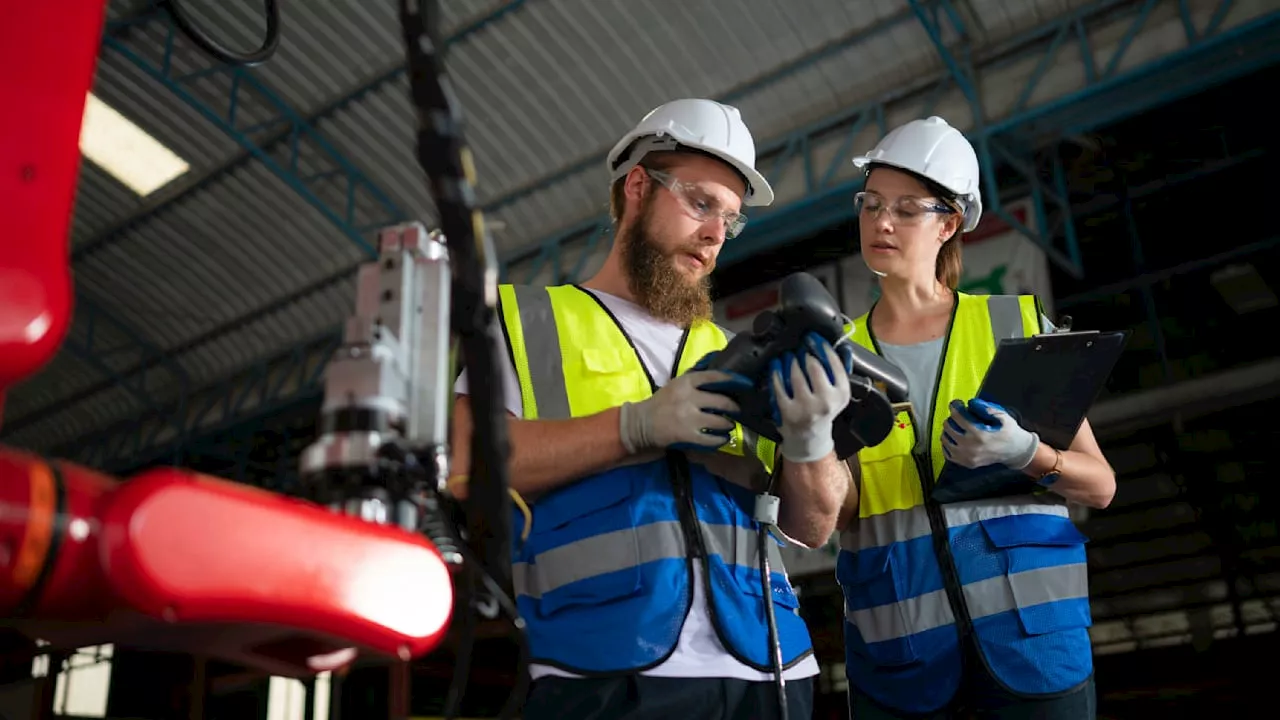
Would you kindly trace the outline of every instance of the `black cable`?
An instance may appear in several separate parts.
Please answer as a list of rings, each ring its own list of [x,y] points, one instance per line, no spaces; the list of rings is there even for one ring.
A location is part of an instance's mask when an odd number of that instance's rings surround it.
[[[474,188],[472,155],[462,135],[463,119],[451,83],[437,57],[442,44],[423,17],[434,23],[440,14],[435,2],[400,0],[400,15],[406,47],[408,73],[413,103],[417,110],[417,148],[419,162],[428,178],[452,266],[451,327],[459,337],[471,383],[470,400],[473,419],[467,523],[469,541],[476,544],[484,565],[504,587],[510,584],[511,503],[509,495],[507,426],[499,364],[501,357],[489,328],[496,320],[496,261]]]
[[[527,668],[530,657],[530,650],[523,620],[515,603],[490,573],[479,564],[470,549],[464,545],[463,551],[466,565],[473,570],[475,578],[479,579],[485,590],[493,596],[503,613],[512,623],[518,647],[518,655],[515,670],[515,682],[506,702],[498,716],[499,720],[515,720],[522,706],[527,692],[528,678]],[[448,714],[447,706],[444,718],[450,720],[457,716]],[[459,660],[455,665],[461,664],[462,651],[460,651]],[[470,647],[466,651],[469,665]],[[457,701],[461,703],[461,690]]]
[[[758,546],[761,557],[760,569],[762,574],[762,589],[764,593],[771,664],[774,675],[781,720],[787,720],[788,716],[785,682],[783,675],[780,641],[778,636],[771,584],[771,571],[767,557],[767,546],[770,541],[768,530],[762,526],[758,533]]]
[[[454,720],[461,711],[461,704],[465,694],[470,673],[472,652],[475,644],[475,635],[478,623],[478,614],[474,606],[474,602],[477,586],[475,573],[464,568],[467,579],[466,600],[467,598],[466,612],[459,635],[457,653],[455,658],[453,674],[442,710],[443,720]]]
[[[772,593],[771,570],[768,558],[768,544],[772,539],[769,532],[772,525],[761,521],[761,517],[755,517],[758,524],[757,540],[762,589],[768,630],[767,639],[771,667],[774,677],[780,720],[788,720],[789,715],[782,659],[782,651],[776,621],[775,610]],[[770,478],[768,487],[760,499],[771,495],[782,465],[781,459],[776,464]]]
[[[183,32],[191,42],[220,62],[228,65],[250,67],[261,64],[273,56],[278,49],[280,33],[280,17],[279,0],[264,0],[266,21],[266,32],[261,46],[252,52],[240,53],[231,50],[208,35],[193,22],[180,0],[161,0],[162,4],[179,30]]]
[[[483,572],[480,577],[486,588],[493,596],[513,624],[517,640],[518,652],[515,674],[515,683],[504,706],[498,716],[498,720],[515,720],[524,702],[528,687],[529,677],[527,670],[531,652],[527,637],[525,624],[514,602],[490,574]]]
[[[526,691],[529,648],[523,620],[504,588],[510,585],[511,549],[511,507],[509,494],[507,426],[499,364],[501,357],[490,328],[496,321],[497,268],[491,241],[476,200],[473,158],[462,134],[464,124],[460,107],[440,59],[443,48],[437,31],[440,13],[437,1],[399,0],[411,97],[417,113],[417,155],[430,186],[453,272],[451,300],[451,329],[458,336],[471,383],[472,428],[465,541],[459,544],[466,566],[498,603],[513,624],[520,649],[515,685],[499,717],[514,718],[522,705]],[[469,647],[463,651],[469,661]]]

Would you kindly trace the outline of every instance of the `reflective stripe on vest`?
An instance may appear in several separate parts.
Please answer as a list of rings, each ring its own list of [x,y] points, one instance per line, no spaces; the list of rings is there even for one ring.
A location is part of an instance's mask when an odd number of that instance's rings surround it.
[[[579,540],[541,554],[536,565],[524,562],[513,564],[513,584],[517,593],[535,598],[595,576],[627,570],[638,550],[640,564],[669,559],[682,559],[686,557],[685,545],[678,521],[651,523],[631,531],[609,533]],[[720,557],[728,564],[752,568],[757,561],[755,531],[738,526],[704,524],[704,535],[709,553]],[[783,568],[783,559],[776,543],[767,545],[772,568]]]
[[[673,649],[691,598],[690,539],[704,550],[709,603],[719,634],[729,651],[748,665],[767,670],[769,658],[758,564],[758,537],[750,513],[755,493],[742,486],[766,476],[775,452],[774,444],[736,427],[733,446],[711,453],[653,453],[549,491],[532,504],[532,524],[527,542],[516,549],[512,577],[522,615],[526,618],[534,661],[576,672],[621,672],[653,667]],[[526,419],[564,419],[589,415],[652,396],[653,386],[638,353],[606,307],[586,291],[573,286],[533,288],[504,285],[499,288],[503,326],[519,381]],[[811,644],[776,543],[767,543],[777,620],[787,666],[810,654]],[[677,376],[709,352],[723,348],[727,338],[721,329],[706,321],[687,330],[673,362]],[[687,512],[694,529],[688,532],[679,519]],[[688,477],[687,483],[672,483],[677,474]]]
[[[972,296],[960,293],[945,340],[927,446],[914,454],[916,429],[905,411],[885,442],[859,452],[859,514],[842,533],[836,571],[846,602],[846,667],[850,682],[888,706],[909,712],[932,712],[947,703],[958,684],[962,666],[955,609],[961,601],[990,668],[1003,683],[1019,692],[1033,694],[1059,692],[1083,681],[1091,670],[1087,570],[1083,537],[1069,519],[1065,499],[1050,492],[935,506],[947,536],[946,548],[955,569],[955,583],[941,563],[924,495],[945,465],[940,439],[952,399],[968,400],[977,393],[1000,338],[1027,337],[1040,332],[1040,309],[1033,296]],[[879,353],[867,314],[854,322],[853,341]],[[920,468],[928,470],[927,482],[921,482]]]

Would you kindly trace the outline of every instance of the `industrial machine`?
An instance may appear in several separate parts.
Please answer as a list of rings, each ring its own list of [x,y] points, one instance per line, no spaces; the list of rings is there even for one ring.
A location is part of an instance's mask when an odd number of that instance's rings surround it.
[[[432,21],[439,11],[405,0],[400,8],[414,101],[419,111],[418,151],[440,212],[440,232],[428,234],[420,224],[386,229],[380,236],[381,256],[360,271],[359,299],[343,346],[329,368],[321,438],[302,458],[309,497],[292,498],[177,468],[153,468],[125,481],[61,460],[0,447],[0,630],[43,641],[41,653],[111,642],[139,648],[196,653],[277,675],[300,677],[345,666],[361,655],[406,661],[436,648],[453,617],[455,580],[464,572],[478,571],[489,594],[519,622],[506,595],[510,528],[501,383],[477,383],[469,508],[444,495],[451,349],[456,339],[475,377],[495,376],[496,353],[487,326],[494,321],[496,270],[482,218],[476,208],[462,121],[435,55]],[[77,141],[103,30],[104,0],[63,3],[7,3],[0,54],[12,70],[3,79],[10,108],[0,128],[0,184],[6,204],[0,248],[0,393],[49,363],[65,337],[73,309],[67,242],[80,161]],[[257,63],[269,56],[274,39],[250,58],[214,53],[223,62]],[[268,0],[269,36],[278,32],[278,8]],[[170,10],[189,33],[190,24],[172,2]],[[201,48],[219,50],[208,37],[196,37]]]

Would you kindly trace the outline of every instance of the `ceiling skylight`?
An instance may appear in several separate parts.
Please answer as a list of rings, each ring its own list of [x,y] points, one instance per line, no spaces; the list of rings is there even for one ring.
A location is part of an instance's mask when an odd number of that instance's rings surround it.
[[[188,171],[189,165],[175,153],[90,92],[87,98],[80,142],[80,149],[84,156],[142,197],[149,195]]]

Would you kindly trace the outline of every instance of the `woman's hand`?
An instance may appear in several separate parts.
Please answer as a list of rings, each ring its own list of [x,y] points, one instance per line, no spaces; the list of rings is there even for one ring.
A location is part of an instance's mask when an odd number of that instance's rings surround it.
[[[1023,428],[999,405],[974,398],[966,405],[956,399],[950,403],[951,414],[945,425],[941,445],[948,460],[969,468],[976,468],[999,463],[1020,471],[1032,461],[1040,444],[1039,436]]]

